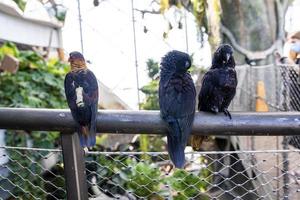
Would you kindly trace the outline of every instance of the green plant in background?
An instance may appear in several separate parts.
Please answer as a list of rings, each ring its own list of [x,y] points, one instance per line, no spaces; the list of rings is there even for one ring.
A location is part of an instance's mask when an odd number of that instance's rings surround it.
[[[161,195],[166,195],[165,191],[162,191],[162,183],[163,177],[161,172],[158,166],[152,162],[148,160],[143,160],[141,155],[127,156],[129,155],[105,155],[101,154],[96,156],[88,156],[87,160],[87,177],[89,181],[91,180],[94,175],[97,179],[97,185],[100,189],[113,197],[119,196],[121,195],[125,196],[129,194],[133,195],[138,198],[153,199],[159,200],[164,199]]]
[[[55,12],[55,15],[56,19],[62,22],[64,22],[66,17],[67,9],[67,8],[62,5],[58,5],[56,4],[54,8]]]
[[[159,63],[155,61],[152,59],[148,59],[146,63],[147,64],[148,76],[151,80],[148,84],[142,87],[141,90],[145,95],[145,100],[142,104],[141,102],[141,108],[145,110],[159,110],[158,95],[158,87],[159,67]]]
[[[180,169],[176,169],[173,175],[169,177],[166,178],[165,181],[168,185],[170,185],[173,190],[177,192],[178,193],[174,196],[174,200],[184,200],[192,198],[195,198],[203,200],[209,200],[209,197],[203,193],[200,192],[205,192],[208,186],[208,183],[202,173],[201,172],[199,176]]]
[[[127,180],[128,180],[125,186],[125,187],[131,191],[139,198],[146,197],[144,198],[151,199],[162,199],[162,198],[159,194],[160,189],[161,185],[161,173],[158,167],[153,164],[148,163],[144,162],[139,162],[133,166],[130,172],[127,176]]]
[[[87,171],[87,179],[90,180],[96,175],[97,180],[97,184],[100,189],[106,191],[110,194],[116,195],[117,194],[124,195],[126,191],[124,190],[124,186],[126,182],[126,175],[130,170],[128,167],[132,161],[128,156],[122,155],[98,155],[96,156],[90,156],[86,159],[88,164],[86,165]]]
[[[26,2],[27,1],[21,0],[13,0],[23,12],[25,10]]]
[[[207,200],[210,198],[205,194],[211,180],[211,169],[204,167],[198,171],[193,173],[183,170],[175,169],[174,174],[164,174],[160,167],[157,165],[155,160],[143,160],[141,155],[108,155],[103,154],[94,156],[88,156],[87,175],[89,181],[92,177],[96,175],[97,179],[96,183],[100,189],[113,197],[120,196],[128,196],[130,193],[137,198],[152,199],[158,200],[170,197],[177,200],[185,200],[194,198],[196,199]],[[207,164],[207,160],[199,156],[200,162]]]
[[[47,8],[48,13],[57,19],[58,21],[63,22],[65,21],[67,11],[66,7],[65,7],[61,4],[55,4],[55,2],[52,2],[50,1],[52,7],[51,8]],[[23,12],[25,11],[25,7],[26,7],[27,0],[13,0],[17,5]]]
[[[67,107],[64,95],[64,91],[63,87],[64,83],[64,77],[68,70],[68,65],[55,59],[49,60],[48,62],[35,52],[31,51],[19,51],[13,43],[7,42],[0,49],[0,58],[3,58],[7,54],[16,57],[19,61],[19,70],[15,75],[8,72],[4,72],[0,74],[0,100],[1,98],[0,107],[16,107],[47,108],[65,108]],[[54,148],[57,143],[58,133],[54,132],[31,132],[27,134],[18,134],[14,131],[6,136],[6,142],[8,145],[12,144],[17,146],[26,144],[19,141],[31,141],[34,147]]]
[[[59,61],[56,59],[45,61],[42,56],[33,51],[19,51],[14,43],[8,42],[0,47],[0,62],[6,54],[13,56],[19,60],[19,69],[15,75],[8,72],[2,72],[0,75],[0,107],[19,107],[42,108],[67,108],[64,93],[64,77],[68,70],[68,65]],[[44,181],[38,176],[33,176],[33,174],[43,174],[43,169],[34,166],[31,161],[40,162],[41,156],[35,156],[28,151],[24,152],[24,154],[12,153],[9,155],[12,160],[18,161],[18,163],[12,162],[9,163],[11,169],[20,173],[18,175],[11,173],[10,178],[16,185],[20,185],[24,190],[29,192],[34,195],[46,199],[46,194],[41,190],[44,190],[43,185]],[[32,132],[24,131],[10,131],[6,136],[6,144],[10,146],[34,147],[47,148],[54,148],[58,146],[59,132],[54,132],[36,131]],[[32,199],[32,196],[23,192],[20,188],[15,187],[13,192],[23,199]],[[31,166],[27,169],[23,168],[23,166]],[[40,187],[41,188],[34,187],[31,183]],[[44,157],[47,153],[42,153]],[[29,180],[25,182],[24,180]]]
[[[145,95],[145,101],[140,105],[142,109],[147,110],[159,110],[158,95],[158,87],[159,67],[159,63],[155,61],[152,59],[148,59],[146,63],[147,66],[148,76],[151,79],[149,83],[141,88],[141,90]],[[145,152],[148,151],[160,151],[164,150],[164,143],[161,136],[150,136],[143,134],[144,135],[140,135],[140,147],[141,151]],[[142,157],[145,159],[149,159],[149,156],[145,155]]]

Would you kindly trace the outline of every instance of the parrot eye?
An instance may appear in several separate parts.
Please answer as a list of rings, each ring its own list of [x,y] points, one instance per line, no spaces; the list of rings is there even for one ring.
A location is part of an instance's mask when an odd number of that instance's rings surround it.
[[[190,67],[190,63],[187,61],[186,60],[185,67],[188,68]]]

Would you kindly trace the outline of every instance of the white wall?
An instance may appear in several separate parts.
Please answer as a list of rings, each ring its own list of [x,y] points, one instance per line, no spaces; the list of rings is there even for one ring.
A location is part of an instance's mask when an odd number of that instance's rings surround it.
[[[30,20],[20,17],[14,16],[4,13],[0,11],[0,39],[25,44],[32,46],[39,46],[48,47],[50,39],[51,33],[52,30],[52,36],[51,47],[55,48],[62,47],[61,40],[61,35],[59,30],[45,24],[35,23],[34,21]]]

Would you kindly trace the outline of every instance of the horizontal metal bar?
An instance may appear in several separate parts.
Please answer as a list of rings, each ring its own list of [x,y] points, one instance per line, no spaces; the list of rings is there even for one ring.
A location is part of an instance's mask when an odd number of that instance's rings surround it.
[[[197,151],[185,152],[186,155],[199,155],[206,154],[204,155],[213,154],[230,154],[228,155],[235,154],[254,154],[252,153],[258,154],[262,154],[266,153],[270,154],[289,153],[300,153],[300,150],[298,149],[277,149],[275,150],[245,150],[225,151]],[[167,151],[161,152],[123,152],[121,151],[113,152],[93,151],[95,150],[91,151],[89,151],[85,154],[90,155],[103,155],[107,156],[112,155],[128,155],[126,156],[134,155],[132,156],[138,155],[142,155],[144,154],[153,156],[164,155],[168,155],[168,153]]]
[[[300,112],[268,112],[264,113],[260,112],[232,112],[232,121],[221,113],[217,115],[209,113],[200,112],[196,112],[192,133],[198,135],[300,135]],[[47,109],[8,108],[0,108],[0,128],[5,129],[33,130],[70,131],[74,131],[75,125],[69,110]],[[100,133],[122,133],[135,134],[139,133],[144,134],[165,134],[167,130],[166,124],[161,119],[158,111],[119,111],[99,110],[97,118],[97,131]]]
[[[258,154],[262,154],[266,153],[270,154],[289,153],[300,153],[300,149],[268,149],[266,150],[245,150],[225,151],[195,151],[185,152],[186,155],[193,154],[201,155],[204,154],[232,154],[236,153],[237,154],[251,154],[253,153]],[[109,152],[90,150],[92,151],[86,151],[85,154],[88,155],[103,155],[107,156],[112,155],[128,155],[126,156],[134,155],[140,155],[147,154],[153,156],[164,155],[168,155],[168,151],[153,152],[149,151],[145,152],[133,152],[115,151],[117,152],[107,151]],[[31,151],[35,151],[56,152],[60,152],[61,154],[62,150],[60,149],[53,149],[33,148],[26,147],[6,146],[0,146],[0,149],[10,149],[14,150]]]

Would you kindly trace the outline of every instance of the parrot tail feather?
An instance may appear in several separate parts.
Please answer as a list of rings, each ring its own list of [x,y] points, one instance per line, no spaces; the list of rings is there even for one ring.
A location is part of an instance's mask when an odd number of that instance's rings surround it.
[[[81,126],[79,132],[80,134],[79,135],[80,143],[82,147],[91,147],[95,145],[96,141],[96,137],[95,132],[91,131],[90,131],[88,126]]]
[[[179,126],[178,123],[174,122],[173,123],[169,123],[169,124],[171,128],[171,132],[169,132],[167,136],[168,150],[169,156],[173,163],[176,168],[183,168],[185,163],[185,152],[184,154],[185,147],[185,143],[186,142],[182,141],[181,135],[181,131]]]

